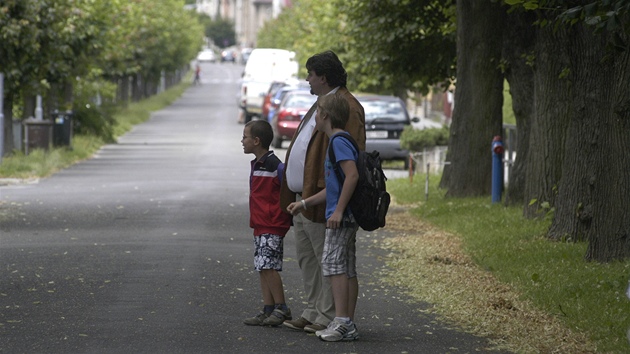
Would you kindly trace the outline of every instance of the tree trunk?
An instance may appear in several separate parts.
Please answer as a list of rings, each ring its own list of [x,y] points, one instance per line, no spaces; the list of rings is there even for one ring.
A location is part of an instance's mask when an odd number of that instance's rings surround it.
[[[12,100],[5,96],[3,99],[3,107],[2,112],[4,116],[4,126],[2,127],[4,136],[3,147],[3,152],[5,156],[10,155],[15,148],[13,137],[13,104]]]
[[[570,81],[564,75],[568,66],[568,57],[565,49],[566,39],[566,30],[562,28],[557,29],[547,26],[539,30],[535,50],[534,101],[535,110],[530,128],[529,149],[526,164],[526,176],[524,196],[524,216],[530,218],[539,216],[554,207],[558,183],[561,177],[564,146],[564,139],[570,113],[570,106],[572,101]]]
[[[591,29],[578,25],[568,46],[574,97],[573,109],[566,140],[563,170],[556,206],[556,213],[547,237],[554,239],[588,240],[586,259],[606,262],[630,257],[630,154],[630,85],[630,55],[629,51],[613,53],[607,46],[607,36],[592,33]]]
[[[134,74],[132,78],[132,100],[133,102],[137,102],[141,100],[141,78],[140,74]]]
[[[493,136],[501,135],[502,127],[503,77],[499,69],[501,54],[504,12],[499,4],[483,0],[458,0],[457,5],[457,86],[455,92],[455,107],[450,132],[448,158],[451,164],[446,166],[439,186],[448,189],[447,197],[460,197],[486,195],[490,194],[491,186],[491,147]]]
[[[531,12],[521,11],[507,14],[506,29],[506,36],[504,37],[503,56],[507,62],[506,77],[510,87],[510,93],[512,97],[512,107],[516,119],[517,131],[517,139],[516,156],[513,164],[510,169],[510,173],[505,201],[507,205],[522,205],[524,201],[524,193],[526,177],[526,165],[529,149],[529,141],[530,127],[534,112],[534,75],[533,66],[529,59],[534,50],[537,29],[533,24],[536,16]]]
[[[24,95],[23,96],[23,100],[22,119],[26,119],[31,117],[35,117],[36,101],[36,97],[32,95],[26,94]]]

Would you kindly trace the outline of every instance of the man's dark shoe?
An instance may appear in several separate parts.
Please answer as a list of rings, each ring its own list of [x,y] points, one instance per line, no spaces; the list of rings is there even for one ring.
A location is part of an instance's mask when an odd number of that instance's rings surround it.
[[[305,326],[313,324],[311,322],[302,317],[297,318],[299,319],[293,320],[284,320],[283,325],[291,329],[298,330],[304,330]]]
[[[304,327],[304,331],[310,333],[316,333],[317,331],[324,330],[328,327],[326,326],[321,324],[315,323],[313,324],[311,324]]]

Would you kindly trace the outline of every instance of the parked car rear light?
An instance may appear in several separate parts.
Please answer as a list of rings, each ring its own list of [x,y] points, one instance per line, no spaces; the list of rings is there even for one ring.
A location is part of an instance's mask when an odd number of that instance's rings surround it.
[[[289,110],[281,111],[278,115],[278,120],[279,122],[286,121],[300,121],[301,119],[301,115],[297,112]]]

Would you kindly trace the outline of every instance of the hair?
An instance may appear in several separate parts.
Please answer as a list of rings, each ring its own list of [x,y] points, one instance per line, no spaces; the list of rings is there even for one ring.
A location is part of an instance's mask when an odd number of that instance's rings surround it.
[[[320,114],[326,113],[330,116],[332,128],[345,129],[345,127],[349,118],[349,105],[346,99],[340,93],[334,93],[318,97],[318,110],[320,110]]]
[[[330,87],[345,87],[347,83],[347,73],[337,55],[329,50],[313,55],[307,60],[306,65],[307,70],[312,71],[318,76],[325,76]]]
[[[253,138],[259,138],[262,147],[268,150],[273,138],[274,134],[271,125],[267,121],[263,120],[252,120],[245,125],[246,127],[250,127],[250,132]]]

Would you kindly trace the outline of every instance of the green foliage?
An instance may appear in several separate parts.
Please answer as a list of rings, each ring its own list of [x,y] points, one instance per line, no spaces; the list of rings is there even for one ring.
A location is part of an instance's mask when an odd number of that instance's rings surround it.
[[[189,60],[195,56],[202,42],[202,28],[194,13],[184,10],[181,1],[173,0],[166,1],[138,0],[130,13],[135,15],[131,17],[133,30],[130,35],[134,50],[134,61],[141,68],[140,73],[149,78],[158,78],[162,70],[172,72],[187,64]]]
[[[440,84],[447,88],[450,80],[455,76],[455,1],[419,0],[393,1],[370,1],[352,0],[339,3],[339,12],[347,14],[348,22],[346,27],[347,35],[351,40],[347,47],[347,55],[348,69],[353,86],[361,91],[393,94],[401,96],[409,89],[415,91],[426,93],[432,85]]]
[[[158,110],[171,104],[190,86],[190,77],[184,79],[181,83],[173,87],[166,91],[139,102],[130,105],[126,108],[119,111],[114,115],[115,122],[114,131],[114,137],[120,136],[127,132],[135,125],[143,122],[149,119],[151,112]]]
[[[33,96],[35,92],[43,95],[55,85],[62,86],[76,77],[94,77],[95,73],[106,78],[142,73],[146,77],[158,76],[161,71],[173,71],[182,67],[195,55],[203,40],[203,31],[193,12],[185,11],[181,0],[165,0],[161,1],[137,0],[132,2],[103,0],[60,0],[52,1],[30,0],[8,0],[0,4],[0,37],[2,41],[0,48],[0,67],[5,75],[5,94],[10,101],[24,94]]]
[[[0,47],[0,67],[5,75],[5,93],[10,100],[18,96],[25,90],[36,90],[41,91],[49,87],[46,83],[63,82],[68,78],[87,71],[86,55],[91,52],[95,41],[94,17],[91,8],[91,2],[87,0],[78,1],[66,0],[47,2],[36,0],[12,0],[3,2],[0,6],[0,37],[3,43]]]
[[[26,156],[22,152],[16,151],[13,155],[4,157],[0,166],[0,178],[20,178],[24,179],[31,178],[46,177],[79,161],[89,158],[107,142],[101,137],[87,132],[74,135],[72,141],[72,148],[55,148],[48,151],[37,149]],[[179,97],[190,84],[189,79],[160,94],[139,102],[130,104],[128,108],[114,115],[115,121],[113,128],[113,136],[119,136],[130,130],[133,125],[146,121],[150,117],[150,113],[169,105]]]
[[[345,14],[339,10],[339,4],[343,3],[343,0],[333,0],[324,2],[317,0],[298,0],[293,2],[293,6],[284,8],[282,13],[275,19],[266,22],[258,34],[258,47],[278,48],[290,50],[295,52],[297,61],[302,69],[299,76],[306,77],[305,63],[310,56],[325,50],[332,50],[339,55],[347,68],[348,63],[343,56],[351,39],[346,35],[348,26]],[[335,32],[334,36],[329,35]]]
[[[234,28],[234,23],[230,20],[219,18],[219,19],[212,21],[207,22],[205,25],[205,35],[213,41],[215,45],[221,48],[224,48],[232,46],[236,43],[236,36]]]
[[[512,98],[507,80],[504,80],[504,95],[503,106],[502,110],[503,114],[503,124],[516,124],[516,120],[513,109],[512,104]]]
[[[571,25],[582,23],[593,28],[598,32],[607,32],[612,35],[608,36],[609,45],[617,51],[625,51],[630,49],[630,44],[628,41],[630,34],[630,27],[627,25],[630,14],[630,2],[627,0],[595,0],[580,2],[565,0],[503,0],[505,4],[512,6],[516,9],[520,8],[530,11],[536,10],[541,11],[551,11],[558,14],[557,19],[565,24]],[[542,20],[538,25],[548,25],[546,20]]]
[[[17,152],[11,156],[4,157],[0,166],[0,178],[19,178],[24,179],[48,176],[79,161],[86,159],[95,153],[102,145],[104,141],[97,137],[93,136],[75,135],[72,141],[72,149],[68,149],[64,147],[56,148],[46,151],[39,149],[34,150],[27,157],[21,152]]]
[[[588,333],[601,352],[627,352],[626,331],[630,325],[630,302],[625,296],[630,270],[630,262],[620,262],[608,264],[601,264],[584,261],[586,243],[553,242],[543,238],[550,224],[550,219],[530,220],[522,218],[522,208],[490,204],[490,198],[445,199],[443,190],[438,189],[439,177],[431,178],[428,201],[424,202],[424,177],[415,178],[413,184],[407,179],[396,179],[388,181],[388,190],[399,203],[421,203],[413,212],[418,217],[442,229],[458,235],[463,241],[465,249],[480,267],[489,271],[500,280],[513,286],[539,308],[563,321],[568,328]]]
[[[116,85],[112,83],[102,80],[95,79],[93,80],[82,80],[77,83],[72,110],[74,114],[73,119],[74,132],[83,135],[92,135],[100,138],[107,142],[112,142],[114,139],[113,132],[114,120],[113,115],[116,109],[114,102],[116,91]],[[101,102],[97,102],[97,96]]]
[[[427,91],[430,85],[449,82],[455,74],[455,1],[420,0],[388,1],[335,0],[323,2],[316,0],[296,0],[292,7],[287,8],[274,20],[267,22],[258,34],[258,47],[275,47],[296,51],[301,69],[310,55],[329,49],[337,53],[348,73],[348,86],[355,91],[393,94],[403,98],[408,90]]]
[[[437,146],[444,146],[448,145],[449,133],[449,128],[445,126],[441,128],[415,129],[411,126],[409,126],[404,129],[400,139],[402,148],[412,151],[421,151],[426,148]]]

